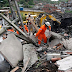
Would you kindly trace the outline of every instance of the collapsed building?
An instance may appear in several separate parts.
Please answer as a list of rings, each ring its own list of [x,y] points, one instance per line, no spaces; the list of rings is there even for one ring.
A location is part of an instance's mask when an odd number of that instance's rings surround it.
[[[72,36],[71,29],[72,25],[71,27],[72,21],[72,14],[63,14],[55,12],[50,14],[44,14],[46,15],[41,14],[37,17],[37,21],[39,21],[35,24],[29,17],[29,19],[33,25],[35,30],[34,34],[36,34],[36,33],[41,25],[43,25],[45,20],[49,21],[50,22],[52,27],[51,36],[48,40],[48,43],[46,44],[44,44],[43,40],[40,47],[39,45],[38,47],[37,41],[38,41],[35,37],[35,35],[30,34],[30,37],[27,33],[24,27],[24,26],[21,15],[20,14],[18,6],[16,0],[14,0],[15,5],[18,13],[18,18],[14,12],[12,7],[10,7],[12,11],[13,19],[12,21],[9,19],[4,15],[0,13],[0,16],[6,21],[3,25],[3,26],[0,30],[0,35],[2,39],[3,37],[3,39],[0,43],[0,55],[1,53],[0,60],[0,72],[57,72],[55,71],[62,72],[60,71],[65,72],[67,72],[72,71],[72,55],[71,57],[72,53],[72,45],[71,47],[72,40],[71,36]],[[14,28],[14,32],[12,32],[8,31],[9,27],[10,27]],[[23,31],[19,28],[18,23],[20,22],[23,28]],[[49,32],[49,30],[46,30],[45,35],[48,36]],[[19,36],[16,32],[16,30],[19,31],[20,35]],[[11,3],[10,0],[9,1],[9,3]],[[38,26],[37,24],[38,22]],[[5,24],[6,23],[8,24]]]

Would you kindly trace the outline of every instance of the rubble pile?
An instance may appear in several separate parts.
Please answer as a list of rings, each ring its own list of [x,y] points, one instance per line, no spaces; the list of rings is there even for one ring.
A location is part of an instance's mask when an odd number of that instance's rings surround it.
[[[60,24],[55,21],[53,21],[52,26],[52,31],[59,33],[62,32],[60,33],[65,32],[67,33],[70,34],[72,33],[72,25],[71,27],[72,23],[72,13],[65,13],[61,14],[63,13],[53,12],[52,14],[57,20],[61,22],[61,24]]]
[[[8,22],[8,24],[1,28],[0,31],[0,72],[58,72],[62,71],[64,72],[71,71],[72,69],[72,47],[71,49],[72,45],[72,40],[71,36],[72,36],[71,32],[68,31],[71,31],[72,17],[69,17],[71,15],[68,15],[68,17],[64,18],[65,17],[62,13],[62,15],[59,13],[53,13],[54,17],[56,17],[61,22],[50,20],[52,22],[51,26],[52,24],[52,31],[46,30],[45,34],[47,38],[47,43],[44,43],[42,39],[40,47],[38,44],[38,39],[35,37],[36,33],[31,32],[29,36],[29,33],[26,33],[14,23],[18,22],[16,21],[12,21],[9,19],[7,19],[7,17],[0,13],[0,16]],[[11,27],[15,30],[12,32],[13,31],[8,31],[9,27]],[[37,26],[35,26],[34,22],[31,21],[32,24],[33,22],[33,26],[34,26],[36,30],[38,30]],[[16,32],[17,30],[19,33],[18,35]],[[50,18],[46,19],[49,20],[49,19]],[[58,23],[62,22],[61,23],[61,24]],[[42,14],[39,16],[40,17]],[[49,33],[50,31],[50,35]]]

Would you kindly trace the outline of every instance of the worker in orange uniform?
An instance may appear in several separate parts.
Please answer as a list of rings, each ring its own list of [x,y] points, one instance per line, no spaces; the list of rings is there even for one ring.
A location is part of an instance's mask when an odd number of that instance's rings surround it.
[[[16,29],[16,32],[19,36],[19,33]]]
[[[27,32],[28,34],[29,31],[26,24],[25,26],[24,24],[25,29]]]
[[[45,32],[48,27],[50,32],[51,30],[51,26],[49,22],[45,22],[45,24],[41,26],[38,32],[37,32],[35,37],[38,37],[38,45],[40,45],[43,38],[45,44],[46,42],[47,44],[47,39],[45,33]]]
[[[8,30],[8,31],[13,32],[14,32],[13,28],[11,26]]]
[[[26,24],[25,26],[24,24],[25,29],[27,32],[28,34],[29,31]],[[19,27],[23,32],[23,30],[22,26],[19,26]],[[19,33],[16,29],[16,33],[19,34]]]

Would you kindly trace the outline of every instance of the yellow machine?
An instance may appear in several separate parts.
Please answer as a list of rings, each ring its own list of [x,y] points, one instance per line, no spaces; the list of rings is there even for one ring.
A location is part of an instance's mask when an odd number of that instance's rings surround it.
[[[55,18],[51,15],[48,15],[48,16],[51,20],[56,21],[60,24],[62,23],[60,22]]]
[[[48,17],[50,17],[48,18],[59,23],[60,24],[62,23],[60,22],[55,18],[51,15],[43,15],[40,19],[40,26],[42,26],[47,16]]]

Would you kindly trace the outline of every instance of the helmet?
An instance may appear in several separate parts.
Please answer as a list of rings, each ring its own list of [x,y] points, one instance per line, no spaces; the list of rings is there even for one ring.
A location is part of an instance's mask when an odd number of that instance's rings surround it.
[[[45,23],[47,26],[51,26],[49,22],[45,22]]]

